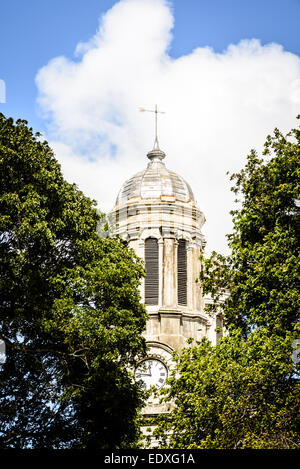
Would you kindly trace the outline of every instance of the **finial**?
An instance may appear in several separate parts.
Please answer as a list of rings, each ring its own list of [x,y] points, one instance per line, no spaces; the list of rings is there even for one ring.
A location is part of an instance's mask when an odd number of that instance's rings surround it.
[[[165,156],[164,152],[161,151],[159,147],[157,132],[157,114],[159,113],[163,114],[166,113],[162,111],[158,111],[157,106],[156,104],[155,106],[155,110],[150,110],[142,108],[139,108],[140,112],[151,112],[155,113],[155,137],[153,149],[151,152],[149,152],[147,156],[149,157],[149,155],[153,153],[153,154],[156,153],[156,155],[154,155],[159,157],[160,158],[158,159],[163,159]],[[149,159],[153,159],[155,157],[153,156],[151,156],[153,157]],[[158,155],[159,153],[161,155],[159,156]]]

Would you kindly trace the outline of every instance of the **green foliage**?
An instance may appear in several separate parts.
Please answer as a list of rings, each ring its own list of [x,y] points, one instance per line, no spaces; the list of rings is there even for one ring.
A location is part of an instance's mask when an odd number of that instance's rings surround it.
[[[99,448],[128,446],[133,445],[138,433],[138,409],[143,405],[143,395],[134,380],[130,369],[145,352],[145,342],[141,334],[145,326],[147,316],[138,292],[139,280],[144,274],[143,266],[132,250],[125,248],[120,241],[96,236],[96,227],[101,217],[94,206],[95,202],[86,197],[73,185],[64,180],[59,166],[50,147],[28,128],[25,121],[14,122],[0,114],[1,209],[0,228],[1,280],[0,338],[6,342],[7,359],[0,369],[0,447],[34,448],[77,447]]]
[[[299,324],[300,298],[299,291],[300,269],[299,244],[300,226],[299,222],[300,188],[300,130],[294,129],[285,137],[276,129],[273,136],[267,138],[263,157],[259,158],[255,151],[251,151],[244,169],[230,177],[236,184],[231,190],[240,197],[238,210],[233,211],[233,233],[228,237],[231,254],[226,257],[214,252],[207,260],[202,257],[203,267],[200,278],[205,293],[210,293],[213,301],[207,309],[210,314],[221,313],[227,327],[227,336],[214,346],[204,339],[198,347],[188,348],[175,357],[177,367],[169,380],[169,387],[164,390],[164,400],[174,402],[174,409],[169,414],[160,416],[155,433],[162,446],[173,448],[216,448],[220,449],[247,448],[300,448],[300,414],[299,363],[296,369],[292,359],[293,341],[299,337]]]
[[[300,448],[300,418],[299,409],[300,389],[295,384],[295,375],[291,359],[292,351],[290,335],[283,340],[277,336],[270,336],[267,328],[253,332],[247,340],[242,336],[241,331],[235,330],[228,336],[222,339],[217,346],[213,346],[205,339],[196,347],[184,349],[181,355],[176,356],[176,369],[168,381],[169,387],[164,390],[166,401],[174,400],[175,407],[171,413],[160,416],[155,435],[160,442],[161,447],[197,449],[257,449]]]
[[[268,326],[272,332],[280,333],[280,331],[293,330],[299,320],[300,300],[299,290],[300,280],[300,258],[299,254],[300,214],[299,204],[300,194],[300,130],[294,129],[285,137],[276,129],[273,137],[269,136],[266,141],[264,154],[265,159],[259,158],[253,149],[249,156],[244,170],[230,177],[236,182],[233,192],[241,196],[240,208],[232,212],[234,228],[233,233],[228,237],[231,254],[226,258],[215,253],[208,259],[203,261],[205,265],[201,278],[205,292],[210,292],[216,302],[210,309],[215,309],[221,294],[227,291],[231,294],[221,307],[227,324],[233,324],[243,327],[246,332],[253,326]]]

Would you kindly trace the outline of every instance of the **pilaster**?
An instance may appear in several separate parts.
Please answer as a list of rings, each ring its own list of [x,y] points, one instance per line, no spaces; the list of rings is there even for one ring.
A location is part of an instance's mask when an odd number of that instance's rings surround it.
[[[176,291],[176,277],[177,269],[175,263],[175,259],[174,238],[164,238],[163,267],[163,298],[162,307],[173,307],[177,304]]]

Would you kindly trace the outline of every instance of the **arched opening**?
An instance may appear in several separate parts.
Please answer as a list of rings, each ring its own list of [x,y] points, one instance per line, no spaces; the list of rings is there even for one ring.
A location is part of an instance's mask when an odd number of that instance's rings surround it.
[[[145,266],[146,270],[145,287],[145,303],[149,305],[158,305],[159,293],[159,267],[158,244],[157,239],[149,237],[145,241]]]
[[[178,304],[185,306],[187,305],[187,258],[186,245],[186,241],[181,239],[178,243],[177,267],[177,281],[178,289],[177,287]]]

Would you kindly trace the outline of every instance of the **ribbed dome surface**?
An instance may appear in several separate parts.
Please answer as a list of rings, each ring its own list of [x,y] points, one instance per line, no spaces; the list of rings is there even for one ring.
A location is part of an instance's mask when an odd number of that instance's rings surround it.
[[[179,201],[187,202],[194,199],[194,196],[190,186],[180,175],[166,168],[165,164],[161,161],[162,157],[151,157],[155,153],[151,151],[148,155],[150,162],[146,169],[136,174],[124,183],[118,195],[116,204],[121,205],[125,203],[130,199],[134,197],[140,197],[143,199],[160,199],[163,197],[169,197]]]

